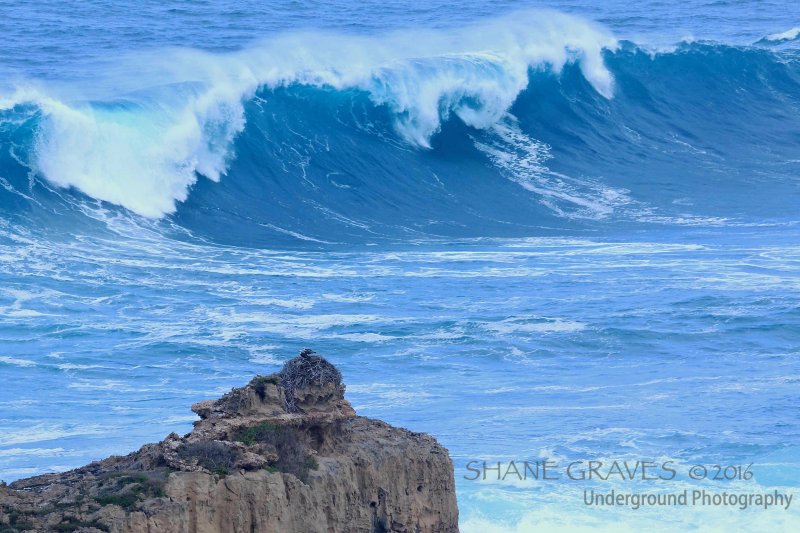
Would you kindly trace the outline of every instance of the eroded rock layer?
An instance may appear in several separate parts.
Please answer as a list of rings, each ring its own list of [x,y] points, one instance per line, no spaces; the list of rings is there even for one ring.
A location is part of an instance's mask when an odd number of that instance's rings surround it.
[[[112,457],[69,472],[24,479],[0,488],[0,533],[26,531],[128,532],[132,533],[247,532],[305,533],[314,532],[371,532],[446,533],[458,531],[453,467],[447,451],[434,438],[355,415],[336,372],[336,379],[296,379],[298,375],[278,374],[262,376],[216,400],[197,403],[192,408],[200,417],[191,433],[181,437],[173,433],[157,444],[150,444],[125,457]],[[315,355],[304,352],[291,368],[309,368]],[[283,384],[292,378],[291,388]]]

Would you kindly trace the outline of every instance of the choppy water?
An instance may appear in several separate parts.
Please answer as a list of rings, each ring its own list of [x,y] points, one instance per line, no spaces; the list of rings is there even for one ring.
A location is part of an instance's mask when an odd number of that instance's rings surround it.
[[[701,509],[602,510],[583,505],[582,488],[630,490],[630,483],[475,482],[464,479],[469,460],[672,459],[682,467],[696,463],[754,464],[755,478],[746,482],[697,484],[678,479],[673,487],[749,490],[797,487],[800,361],[800,217],[800,66],[797,42],[800,8],[778,2],[591,3],[583,2],[425,3],[303,3],[163,3],[81,2],[58,14],[45,2],[0,3],[0,373],[0,478],[5,480],[74,466],[191,428],[190,402],[216,396],[258,372],[271,372],[302,348],[312,346],[342,367],[351,401],[361,413],[436,435],[452,451],[464,531],[648,527],[778,530],[800,524],[800,511]],[[638,489],[674,488],[644,483]]]

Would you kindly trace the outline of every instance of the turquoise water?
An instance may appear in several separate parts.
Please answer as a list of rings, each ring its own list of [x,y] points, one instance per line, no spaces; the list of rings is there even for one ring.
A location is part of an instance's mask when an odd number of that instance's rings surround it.
[[[303,348],[312,347],[342,368],[351,401],[360,413],[437,436],[453,455],[464,531],[615,530],[785,530],[800,524],[800,502],[786,510],[718,507],[597,508],[583,504],[583,490],[790,492],[798,486],[800,346],[800,218],[800,119],[799,7],[777,3],[548,3],[364,4],[357,10],[341,2],[229,3],[82,2],[58,16],[45,3],[0,4],[0,298],[0,480],[63,470],[191,428],[190,403],[217,396],[258,373],[270,373]],[[469,463],[547,460],[563,465],[580,460],[672,461],[680,474],[672,481],[467,480]],[[692,464],[751,465],[752,479],[702,482],[686,477]]]

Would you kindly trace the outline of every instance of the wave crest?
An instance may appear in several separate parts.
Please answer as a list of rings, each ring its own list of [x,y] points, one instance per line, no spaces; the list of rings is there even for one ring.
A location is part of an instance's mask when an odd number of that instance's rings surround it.
[[[391,110],[397,133],[407,142],[425,149],[448,116],[455,115],[470,127],[484,129],[496,124],[527,86],[530,68],[559,72],[568,63],[577,62],[584,77],[605,98],[613,94],[613,77],[603,64],[602,50],[617,47],[611,34],[580,18],[549,11],[530,11],[455,30],[395,32],[384,36],[352,36],[315,32],[281,35],[235,53],[215,54],[193,50],[172,50],[129,58],[123,68],[99,75],[92,86],[64,91],[54,87],[20,91],[0,101],[6,109],[31,102],[37,106],[41,115],[31,162],[34,168],[59,187],[74,187],[94,198],[122,206],[144,216],[155,218],[175,212],[177,202],[185,201],[199,174],[217,182],[226,172],[234,139],[245,127],[244,103],[260,90],[297,85],[366,92],[374,104]],[[62,92],[74,95],[68,99],[51,96]]]

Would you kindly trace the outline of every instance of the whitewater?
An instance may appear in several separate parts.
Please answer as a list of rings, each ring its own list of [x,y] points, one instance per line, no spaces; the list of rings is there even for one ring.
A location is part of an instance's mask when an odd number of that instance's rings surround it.
[[[60,471],[189,429],[194,418],[184,405],[217,396],[256,373],[272,373],[301,349],[312,346],[342,369],[353,406],[361,413],[438,437],[454,457],[463,531],[715,530],[781,531],[800,525],[800,510],[703,508],[592,509],[581,502],[584,489],[597,493],[701,490],[736,493],[795,493],[800,466],[797,384],[800,380],[800,35],[800,7],[780,2],[573,2],[426,2],[363,3],[357,9],[341,1],[261,2],[72,2],[58,15],[46,2],[0,2],[0,336],[0,480]],[[695,464],[753,465],[754,478],[713,483],[682,479],[668,486],[615,482],[582,484],[467,479],[469,461],[542,461],[672,460],[683,470]]]
[[[529,68],[560,72],[566,63],[579,60],[580,70],[598,92],[609,98],[613,92],[612,76],[603,66],[601,50],[615,47],[615,39],[587,22],[554,12],[525,14],[447,32],[403,31],[372,37],[313,32],[282,34],[237,52],[213,54],[197,50],[177,49],[129,58],[115,68],[113,79],[91,84],[91,91],[73,87],[22,85],[0,101],[0,108],[12,112],[30,105],[40,115],[31,165],[54,185],[76,189],[96,199],[120,205],[142,216],[157,218],[176,211],[176,202],[184,202],[198,175],[217,182],[226,172],[234,138],[246,128],[244,102],[255,98],[257,91],[270,107],[269,93],[284,87],[301,86],[341,92],[349,90],[364,92],[375,106],[388,108],[398,136],[411,145],[430,149],[430,140],[451,113],[473,128],[484,129],[496,124],[527,85]],[[99,88],[113,86],[111,95]]]

